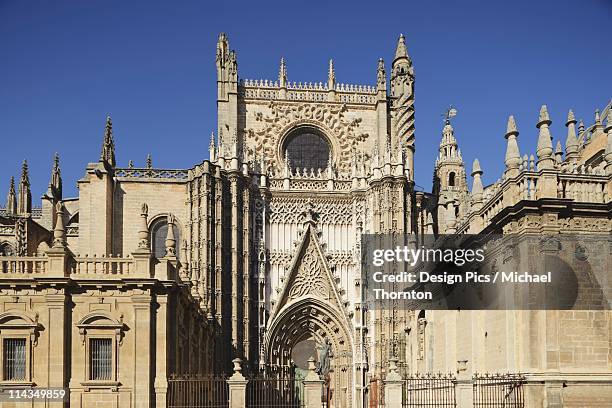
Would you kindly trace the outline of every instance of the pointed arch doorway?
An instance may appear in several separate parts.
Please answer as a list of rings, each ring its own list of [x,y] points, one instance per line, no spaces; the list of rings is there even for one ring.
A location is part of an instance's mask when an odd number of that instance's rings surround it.
[[[326,379],[328,403],[328,408],[348,408],[352,399],[352,355],[350,338],[340,319],[330,306],[321,300],[313,298],[304,298],[289,305],[281,311],[270,328],[267,344],[267,359],[266,364],[271,371],[280,372],[286,372],[289,367],[295,367],[296,378],[306,374],[307,366],[307,360],[311,357],[318,358],[317,347],[328,341],[331,346],[329,374]]]

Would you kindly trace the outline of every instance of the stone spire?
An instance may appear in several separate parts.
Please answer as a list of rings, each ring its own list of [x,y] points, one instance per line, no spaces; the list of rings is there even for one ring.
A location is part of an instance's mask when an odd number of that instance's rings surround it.
[[[23,161],[20,183],[19,182],[18,192],[17,213],[21,215],[31,213],[32,201],[28,171],[28,165],[26,160]]]
[[[576,134],[576,120],[573,111],[569,109],[566,125],[568,129],[566,141],[566,158],[572,161],[576,161],[578,157],[578,140]]]
[[[280,64],[279,74],[278,78],[279,82],[279,86],[284,89],[287,85],[287,71],[285,61],[283,57],[281,57]]]
[[[472,196],[475,202],[481,202],[483,193],[483,186],[481,178],[483,172],[481,169],[478,159],[475,159],[473,163],[472,173],[471,174],[473,178],[472,192]]]
[[[397,44],[394,59],[394,64],[397,60],[402,59],[409,59],[406,45],[405,40],[405,36],[402,34],[400,34]]]
[[[335,89],[336,82],[335,71],[333,63],[333,59],[329,59],[328,79],[328,90],[332,90]]]
[[[101,152],[100,161],[104,161],[112,167],[116,166],[115,157],[115,147],[112,128],[112,120],[109,114],[106,119],[106,123],[105,127],[103,143]]]
[[[603,130],[603,126],[601,118],[599,109],[596,109],[595,114],[595,122],[594,126],[593,133],[597,132],[599,130]]]
[[[10,181],[8,195],[7,193],[6,212],[8,214],[14,214],[16,213],[17,205],[17,199],[15,189],[15,183],[14,178],[15,177],[11,176]]]
[[[607,142],[605,151],[604,156],[606,163],[605,169],[607,175],[612,175],[612,108],[608,110],[607,118],[607,122],[606,126],[604,130],[607,134]]]
[[[62,195],[62,184],[61,173],[59,163],[59,154],[55,152],[54,160],[49,188],[49,193],[52,193],[55,198],[61,199]]]
[[[379,58],[378,62],[377,73],[377,88],[379,91],[384,90],[382,91],[386,90],[386,86],[387,82],[385,67],[383,58]]]
[[[549,117],[546,105],[542,105],[539,116],[539,120],[536,126],[539,130],[538,142],[536,152],[538,159],[538,169],[545,169],[552,168],[553,164],[552,153],[553,155],[552,137],[550,133],[549,126],[552,123]]]
[[[508,119],[507,130],[505,136],[507,140],[507,146],[505,158],[506,176],[513,177],[517,175],[517,172],[521,159],[517,139],[519,134],[514,117],[511,114]]]
[[[403,95],[412,96],[413,92],[414,72],[411,61],[408,55],[404,34],[401,34],[397,42],[396,50],[391,69],[391,95],[396,98],[399,98]]]
[[[214,132],[212,132],[210,137],[209,152],[209,158],[211,162],[217,161],[216,160],[216,152],[215,137]]]

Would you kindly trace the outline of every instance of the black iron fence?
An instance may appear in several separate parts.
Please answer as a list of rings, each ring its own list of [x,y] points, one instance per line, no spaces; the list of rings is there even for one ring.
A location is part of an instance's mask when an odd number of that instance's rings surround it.
[[[405,379],[402,406],[404,408],[431,407],[448,408],[452,408],[456,407],[456,392],[455,394],[456,378],[451,374],[444,374],[440,373],[436,374],[427,373],[423,374],[414,374]]]
[[[246,392],[247,407],[252,408],[271,408],[275,407],[292,408],[300,408],[304,407],[304,396],[302,378],[291,376],[262,376],[250,378],[247,383]]]
[[[168,381],[168,408],[224,408],[229,406],[229,389],[226,376],[199,375],[171,375]]]
[[[474,401],[474,408],[489,408],[493,407],[516,408],[524,408],[524,389],[525,377],[520,374],[475,374],[473,379]]]

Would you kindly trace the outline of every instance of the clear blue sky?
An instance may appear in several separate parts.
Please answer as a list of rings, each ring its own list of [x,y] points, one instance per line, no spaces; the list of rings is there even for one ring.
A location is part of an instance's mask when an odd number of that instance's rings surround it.
[[[487,184],[495,181],[503,172],[504,138],[507,114],[515,114],[520,132],[519,141],[521,153],[533,153],[537,137],[536,123],[540,104],[548,103],[554,138],[564,140],[566,111],[572,107],[578,117],[592,123],[594,108],[603,107],[612,96],[610,30],[612,18],[612,0],[560,1],[407,1],[359,3],[355,1],[245,2],[171,1],[32,1],[0,0],[0,198],[3,206],[10,175],[18,177],[22,159],[28,158],[35,206],[48,183],[53,153],[60,152],[66,197],[77,195],[76,180],[82,176],[87,162],[98,160],[106,113],[113,116],[118,164],[125,167],[130,158],[139,167],[150,152],[155,167],[188,168],[208,157],[209,134],[216,128],[215,45],[219,31],[228,32],[231,47],[237,51],[239,77],[276,79],[281,55],[286,59],[290,81],[325,81],[328,59],[334,57],[338,82],[375,84],[377,59],[382,56],[390,64],[398,34],[404,32],[416,72],[416,182],[429,190],[442,126],[441,112],[451,103],[460,111],[453,124],[469,171],[474,157],[479,157]]]

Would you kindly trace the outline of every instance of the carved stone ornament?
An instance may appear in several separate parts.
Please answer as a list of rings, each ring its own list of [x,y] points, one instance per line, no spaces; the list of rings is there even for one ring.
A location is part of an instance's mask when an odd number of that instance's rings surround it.
[[[281,104],[271,101],[268,106],[269,113],[265,114],[261,112],[256,113],[255,120],[261,124],[255,128],[250,128],[245,131],[253,142],[256,155],[265,157],[268,165],[273,165],[280,171],[282,167],[282,159],[280,155],[280,148],[281,138],[293,128],[300,125],[312,125],[320,128],[330,138],[332,143],[338,170],[345,173],[350,171],[352,149],[370,137],[368,133],[359,133],[361,118],[349,119],[345,116],[346,109],[345,105],[294,103]],[[276,163],[272,162],[276,158]]]

